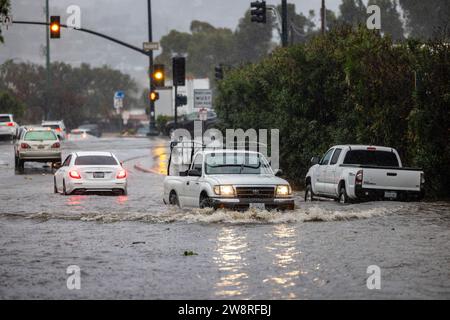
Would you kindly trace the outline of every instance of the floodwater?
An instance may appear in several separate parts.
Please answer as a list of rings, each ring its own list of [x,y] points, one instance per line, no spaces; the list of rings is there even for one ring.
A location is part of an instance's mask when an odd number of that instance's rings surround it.
[[[137,299],[433,299],[450,299],[450,202],[428,203],[373,202],[343,206],[333,201],[320,201],[309,204],[303,202],[301,193],[296,193],[296,210],[284,213],[253,210],[244,212],[180,209],[166,206],[161,202],[168,141],[162,138],[148,139],[123,138],[70,140],[64,144],[64,153],[77,150],[107,150],[115,153],[129,171],[129,196],[64,196],[53,193],[53,179],[51,169],[38,164],[27,164],[23,174],[14,173],[13,148],[7,141],[0,144],[0,299]],[[81,268],[81,290],[67,289],[67,266],[76,265]],[[366,283],[369,276],[366,269],[374,264],[381,269],[381,289],[369,290]],[[184,251],[193,251],[193,255],[185,256]],[[147,172],[139,171],[136,167],[145,167]]]

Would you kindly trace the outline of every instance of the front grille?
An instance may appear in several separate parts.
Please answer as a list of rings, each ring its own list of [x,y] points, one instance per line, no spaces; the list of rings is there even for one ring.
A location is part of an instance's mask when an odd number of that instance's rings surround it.
[[[259,198],[257,199],[264,198],[274,198],[275,187],[236,187],[236,193],[238,198]]]

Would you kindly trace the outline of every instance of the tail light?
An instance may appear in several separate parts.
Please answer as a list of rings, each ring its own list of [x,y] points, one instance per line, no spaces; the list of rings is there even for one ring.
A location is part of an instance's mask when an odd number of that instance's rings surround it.
[[[355,180],[355,185],[362,185],[363,179],[363,170],[359,170],[356,175]]]
[[[420,182],[422,187],[425,183],[425,178],[424,173],[421,173],[420,178]]]
[[[376,147],[367,147],[367,150],[370,151],[376,151],[377,150]]]
[[[126,170],[120,170],[117,175],[116,178],[119,179],[125,179],[127,177],[127,173]]]
[[[75,170],[73,170],[69,172],[69,176],[74,179],[81,179],[81,176],[79,172]]]
[[[12,122],[8,122],[6,125],[9,127],[13,127],[14,125],[14,123]]]
[[[30,149],[31,148],[30,145],[29,145],[26,143],[21,143],[20,147],[23,149]]]
[[[62,131],[61,128],[56,128],[55,131],[60,132]]]
[[[50,147],[53,148],[60,148],[60,144],[61,143],[57,142],[55,143]]]

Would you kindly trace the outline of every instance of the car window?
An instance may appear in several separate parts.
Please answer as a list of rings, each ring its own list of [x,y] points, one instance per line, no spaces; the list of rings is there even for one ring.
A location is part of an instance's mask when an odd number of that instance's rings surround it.
[[[0,116],[0,122],[12,122],[10,116]]]
[[[330,165],[335,165],[338,161],[340,155],[342,151],[343,150],[338,148],[334,153],[330,163]]]
[[[118,165],[118,164],[115,158],[111,156],[80,156],[75,159],[75,165]]]
[[[46,127],[53,129],[58,129],[61,127],[58,125],[45,125],[44,123],[43,127],[48,128]]]
[[[69,166],[72,156],[70,154],[65,160],[62,166]]]
[[[371,165],[376,166],[395,167],[399,167],[399,162],[395,153],[387,151],[358,150],[350,150],[346,155],[344,160],[344,164],[348,164]]]
[[[320,165],[328,165],[329,163],[334,150],[335,149],[330,149],[324,156],[320,162]]]
[[[202,155],[197,155],[195,159],[194,160],[192,167],[193,170],[199,170],[197,171],[202,172],[202,165],[203,159]]]
[[[205,173],[210,175],[223,174],[272,174],[268,161],[261,154],[253,154],[242,152],[237,152],[235,153],[211,153],[206,156],[205,167]]]
[[[52,140],[57,140],[57,136],[55,135],[53,131],[30,131],[25,134],[24,139],[26,141],[38,141],[49,140],[54,141]]]

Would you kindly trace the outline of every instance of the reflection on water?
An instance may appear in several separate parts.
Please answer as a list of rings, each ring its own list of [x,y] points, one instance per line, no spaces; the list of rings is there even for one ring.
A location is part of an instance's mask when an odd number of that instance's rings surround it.
[[[128,196],[118,196],[116,200],[116,203],[120,205],[123,205],[127,203],[128,201]]]
[[[85,200],[87,196],[79,195],[72,195],[67,198],[67,205],[72,206],[81,205],[83,201],[84,200]]]
[[[167,147],[162,145],[152,149],[152,157],[154,160],[154,164],[152,168],[153,172],[158,174],[167,175],[168,156],[167,151]]]
[[[273,264],[277,266],[280,272],[263,280],[263,282],[274,285],[274,289],[273,291],[276,296],[281,296],[285,298],[295,299],[298,298],[294,290],[288,290],[292,287],[295,287],[301,275],[306,275],[307,271],[302,270],[301,266],[297,258],[301,253],[298,249],[297,236],[296,234],[297,230],[294,226],[284,224],[280,225],[275,225],[273,228],[273,233],[269,235],[272,243],[265,248],[274,256]],[[287,290],[288,291],[287,296],[282,294]]]
[[[216,250],[216,256],[214,257],[214,261],[218,266],[219,271],[222,275],[216,285],[216,295],[223,297],[236,297],[245,293],[247,289],[246,280],[249,277],[244,269],[247,266],[244,254],[248,249],[248,243],[245,235],[237,235],[233,229],[225,226],[220,232],[217,239],[218,242]]]

